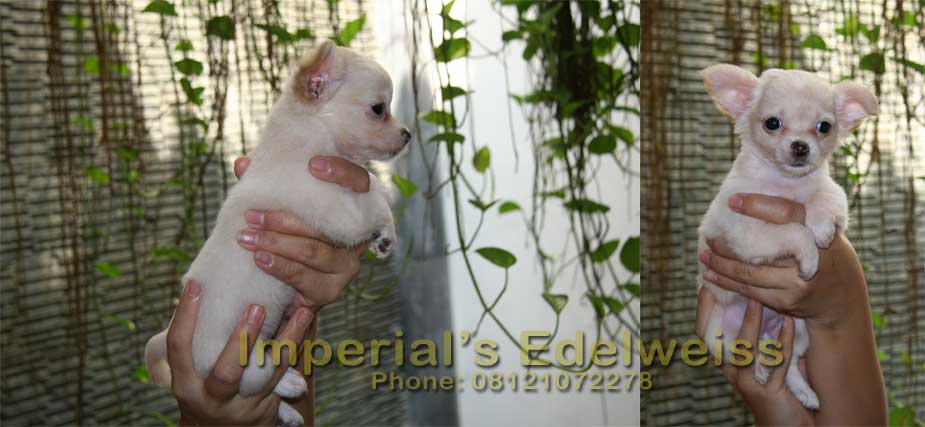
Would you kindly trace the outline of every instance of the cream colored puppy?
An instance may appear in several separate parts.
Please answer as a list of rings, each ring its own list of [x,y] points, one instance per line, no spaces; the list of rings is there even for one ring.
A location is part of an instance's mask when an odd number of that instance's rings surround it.
[[[818,76],[804,71],[774,69],[765,71],[760,78],[739,67],[721,63],[703,70],[706,88],[720,109],[734,121],[736,134],[741,138],[741,151],[701,223],[698,251],[707,249],[706,239],[723,238],[740,259],[753,264],[766,264],[780,258],[793,257],[803,278],[810,279],[818,269],[818,248],[828,247],[837,231],[847,227],[847,204],[845,192],[830,178],[827,160],[842,138],[857,127],[863,118],[877,114],[877,101],[870,89],[848,81],[833,86]],[[718,302],[712,313],[704,336],[714,354],[721,351],[729,361],[729,348],[739,334],[747,304],[747,298],[703,281],[703,265],[698,284],[708,286]],[[803,204],[807,210],[805,224],[773,224],[735,213],[728,207],[728,198],[737,193],[755,193],[784,197]],[[809,340],[803,319],[795,319],[794,350],[786,376],[787,386],[806,408],[819,408],[818,398],[797,367],[798,360],[809,348]],[[783,315],[764,307],[760,340],[776,339],[783,322]],[[770,375],[767,367],[757,363],[755,377],[763,385]],[[716,349],[716,337],[721,331],[723,348]]]
[[[202,284],[202,299],[193,342],[193,358],[198,375],[207,377],[249,303],[262,305],[267,311],[259,338],[267,339],[274,337],[296,290],[258,269],[254,262],[253,253],[241,248],[236,240],[239,231],[247,227],[244,215],[248,209],[283,210],[297,214],[307,227],[323,234],[334,242],[350,247],[369,242],[369,248],[380,258],[388,256],[394,247],[396,237],[389,202],[389,189],[372,175],[369,193],[355,193],[348,189],[318,180],[307,173],[308,160],[317,155],[340,156],[362,165],[370,160],[388,160],[400,153],[410,140],[410,132],[390,114],[392,84],[387,72],[372,60],[327,42],[313,53],[305,57],[287,83],[270,113],[259,144],[252,154],[247,172],[231,190],[220,211],[213,231],[183,279],[184,284],[193,278]],[[146,362],[153,380],[158,383],[170,383],[170,373],[166,361],[166,330],[152,338],[146,346]],[[260,368],[254,362],[255,348],[240,384],[241,395],[252,395],[262,390],[276,369],[269,362]],[[296,397],[308,390],[304,378],[291,367],[273,391],[283,397]],[[302,425],[302,417],[286,403],[281,403],[279,414],[284,425]]]

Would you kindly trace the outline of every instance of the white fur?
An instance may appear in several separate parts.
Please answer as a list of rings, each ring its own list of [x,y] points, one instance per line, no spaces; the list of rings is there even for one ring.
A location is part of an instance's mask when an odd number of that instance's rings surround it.
[[[275,336],[287,307],[294,297],[294,289],[259,269],[255,263],[253,253],[240,247],[236,239],[240,230],[246,229],[245,212],[251,209],[282,210],[297,214],[308,228],[320,232],[334,242],[349,248],[369,241],[370,248],[380,257],[388,256],[394,246],[395,234],[387,187],[374,176],[370,175],[370,192],[356,193],[338,185],[317,180],[308,173],[308,160],[317,155],[340,156],[362,165],[371,160],[386,160],[400,153],[410,137],[405,128],[388,114],[378,116],[371,112],[371,105],[383,103],[387,111],[391,98],[392,85],[388,74],[372,60],[327,42],[314,53],[307,56],[293,74],[271,111],[246,173],[230,192],[219,213],[215,227],[182,281],[194,279],[202,284],[201,304],[193,342],[193,359],[198,375],[207,376],[249,304],[261,304],[267,311],[259,338],[267,339]],[[165,332],[150,339],[146,351],[146,360],[153,379],[161,384],[171,380],[166,363]],[[240,394],[251,395],[263,389],[276,368],[267,363],[261,368],[254,364],[253,353],[240,383]],[[305,380],[291,369],[275,389],[283,397],[294,397],[306,392]],[[288,425],[301,423],[301,417],[290,407],[280,405],[279,418]]]
[[[794,70],[767,70],[759,79],[744,69],[724,64],[710,67],[703,72],[707,88],[721,110],[735,122],[735,129],[742,142],[741,152],[708,209],[699,228],[698,251],[707,249],[706,239],[723,238],[739,258],[753,264],[765,264],[784,257],[793,257],[797,262],[801,276],[806,279],[813,277],[818,269],[818,247],[828,247],[837,230],[844,230],[847,225],[847,201],[844,191],[829,176],[827,161],[829,155],[840,143],[840,138],[856,127],[862,118],[877,113],[876,99],[868,89],[853,83],[844,83],[833,86],[813,74]],[[736,213],[728,206],[728,198],[737,193],[757,193],[788,198],[804,205],[806,209],[806,225],[793,224],[776,225]],[[703,281],[704,268],[701,264],[698,284],[709,288],[717,300],[704,336],[715,354],[715,336],[721,332],[725,358],[730,357],[729,348],[738,335],[742,319],[723,319],[729,309],[732,317],[744,312],[747,298]],[[819,399],[798,370],[797,363],[809,348],[809,339],[803,319],[796,319],[793,355],[786,378],[788,387],[806,408],[818,409]],[[790,152],[793,141],[808,143],[811,151],[805,159],[798,159]],[[782,119],[783,128],[777,132],[765,130],[764,122],[769,116]],[[755,379],[764,384],[770,375],[766,367],[758,366]],[[823,120],[830,121],[833,129],[827,134],[820,133],[815,125]],[[763,325],[779,314],[765,307]],[[778,335],[763,331],[760,340],[776,339]]]

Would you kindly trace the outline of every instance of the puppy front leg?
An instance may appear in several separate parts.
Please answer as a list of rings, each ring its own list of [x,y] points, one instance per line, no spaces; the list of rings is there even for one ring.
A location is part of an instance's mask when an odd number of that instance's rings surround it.
[[[390,190],[377,178],[371,175],[370,180],[370,191],[376,193],[381,197],[377,197],[372,210],[372,214],[376,229],[371,237],[369,248],[379,259],[387,258],[393,251],[397,238],[393,219],[389,202],[390,198]]]
[[[805,222],[806,226],[813,234],[816,245],[820,248],[828,248],[835,234],[839,230],[845,231],[847,224],[847,199],[839,187],[836,192],[832,191],[822,191],[816,194],[805,204],[806,214]]]
[[[818,269],[819,255],[813,234],[805,227],[799,224],[772,224],[757,220],[739,222],[736,232],[732,234],[733,238],[728,242],[736,254],[742,259],[753,265],[767,264],[779,258],[793,256],[798,264],[800,276],[805,279],[813,277]]]

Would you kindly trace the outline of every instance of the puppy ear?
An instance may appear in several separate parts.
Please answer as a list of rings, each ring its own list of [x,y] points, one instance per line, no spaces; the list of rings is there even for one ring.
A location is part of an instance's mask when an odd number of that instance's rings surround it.
[[[862,119],[870,116],[874,116],[878,114],[878,102],[875,95],[869,88],[854,82],[842,82],[834,86],[836,109],[836,113],[840,126],[844,132],[848,132],[852,131],[858,127]]]
[[[293,82],[295,95],[305,102],[314,104],[329,99],[333,94],[343,75],[343,69],[336,46],[331,40],[326,41],[311,54],[307,55],[300,63]]]
[[[721,110],[734,121],[738,120],[747,109],[754,94],[754,91],[758,84],[758,79],[754,74],[740,67],[727,64],[717,64],[709,67],[701,71],[707,91]]]

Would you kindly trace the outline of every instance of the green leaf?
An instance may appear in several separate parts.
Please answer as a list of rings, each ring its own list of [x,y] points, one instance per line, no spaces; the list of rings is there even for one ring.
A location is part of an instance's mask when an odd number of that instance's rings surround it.
[[[152,249],[152,255],[156,257],[170,259],[179,262],[184,263],[188,263],[192,260],[191,256],[187,253],[177,248],[169,247],[156,247]]]
[[[623,302],[617,299],[610,297],[605,297],[602,298],[604,302],[613,314],[618,315],[623,310],[624,306]]]
[[[573,210],[583,213],[608,212],[610,210],[609,206],[604,205],[588,199],[574,199],[565,203],[564,206],[566,209]]]
[[[200,62],[189,58],[185,58],[175,63],[175,67],[183,74],[187,76],[192,75],[200,75],[203,70],[203,64]]]
[[[123,63],[115,63],[117,64],[112,64],[112,71],[118,75],[127,76],[131,75],[131,73],[130,69],[128,65]]]
[[[94,262],[94,268],[98,271],[104,274],[110,278],[116,278],[121,276],[121,270],[116,266],[110,263],[106,262]]]
[[[364,26],[366,18],[365,14],[358,18],[347,23],[337,36],[336,41],[339,46],[349,46],[353,39],[357,36]]]
[[[910,11],[904,11],[902,16],[902,20],[901,21],[903,25],[908,26],[915,27],[916,25],[916,15],[914,12]]]
[[[451,36],[456,32],[466,26],[466,24],[446,14],[443,18],[443,26],[444,30],[448,31]]]
[[[469,199],[469,203],[483,212],[487,211],[489,209],[499,201],[495,200],[487,204],[476,198],[472,198],[474,199]]]
[[[141,12],[150,13],[154,13],[159,14],[163,16],[177,16],[177,14],[174,6],[171,2],[164,0],[152,0]]]
[[[568,301],[568,296],[563,294],[552,294],[546,293],[542,295],[544,299],[554,311],[557,314],[561,313]]]
[[[598,319],[602,319],[606,314],[605,308],[605,304],[603,298],[595,295],[590,292],[587,292],[586,295],[593,307]]]
[[[890,410],[889,417],[889,427],[915,427],[915,412],[911,407],[905,406],[899,406]]]
[[[436,125],[441,126],[448,128],[455,129],[456,125],[455,117],[451,114],[447,112],[438,110],[433,110],[428,112],[421,115],[420,118],[425,121],[432,123]]]
[[[911,368],[913,363],[912,360],[911,354],[907,351],[902,351],[901,353],[901,357],[904,363],[907,367]]]
[[[899,58],[894,58],[895,61],[904,66],[912,69],[921,74],[925,74],[925,66],[921,63]]]
[[[860,63],[860,69],[871,71],[878,74],[883,74],[885,71],[885,66],[883,54],[876,52],[865,55],[861,58]]]
[[[467,91],[461,88],[452,85],[448,85],[448,86],[441,88],[441,96],[444,101],[448,101],[454,98],[459,96],[463,96],[467,94]]]
[[[110,314],[105,317],[120,325],[124,328],[129,331],[133,331],[137,328],[134,322],[130,320],[116,314]]]
[[[417,185],[413,182],[397,174],[393,174],[392,179],[396,186],[404,197],[409,197],[416,193],[418,189]]]
[[[189,80],[185,76],[180,80],[182,89],[187,97],[189,102],[198,105],[202,105],[203,102],[202,95],[205,89],[204,87],[193,87]]]
[[[506,201],[499,206],[499,214],[503,214],[518,210],[521,210],[521,208],[517,203],[510,201]]]
[[[522,32],[514,30],[510,30],[508,31],[503,32],[502,36],[502,40],[503,42],[507,42],[511,40],[520,39],[524,38]]]
[[[506,269],[514,265],[517,261],[515,256],[509,252],[503,249],[494,247],[484,247],[476,250],[477,253],[490,262],[498,266]]]
[[[446,132],[433,135],[429,140],[431,142],[461,143],[465,140],[464,136],[458,133],[452,132]]]
[[[634,296],[638,298],[640,295],[640,284],[636,283],[629,283],[625,285],[623,285],[623,288],[629,293]]]
[[[889,355],[885,352],[878,350],[877,353],[878,360],[881,361],[889,360]]]
[[[193,46],[191,41],[187,39],[181,39],[177,44],[175,48],[176,51],[185,52],[191,51],[193,50]]]
[[[150,382],[150,377],[146,365],[143,364],[136,367],[133,371],[132,375],[140,382],[146,384]]]
[[[588,144],[588,149],[591,153],[598,154],[607,154],[613,152],[616,148],[616,139],[613,135],[609,134],[607,135],[598,135]]]
[[[874,329],[879,330],[879,329],[883,329],[885,326],[885,322],[881,315],[875,312],[873,312],[871,316],[872,318],[872,322]]]
[[[88,176],[94,183],[102,185],[109,184],[110,180],[109,174],[101,168],[93,166],[94,167],[87,167],[84,171],[86,176]]]
[[[628,22],[618,27],[617,32],[618,37],[621,43],[631,47],[639,45],[640,41],[640,26],[637,24]]]
[[[466,56],[471,48],[471,43],[466,38],[453,38],[444,41],[444,42],[434,49],[435,60],[439,62],[448,62]]]
[[[855,38],[859,33],[863,24],[859,22],[857,14],[852,13],[846,17],[842,27],[835,29],[835,32],[840,35],[850,38]]]
[[[640,269],[640,241],[639,237],[632,237],[626,241],[621,250],[620,256],[621,262],[626,269],[634,273],[639,273]]]
[[[823,50],[827,50],[827,46],[824,40],[820,35],[816,34],[809,34],[800,44],[800,48],[811,49]]]
[[[861,33],[866,37],[871,44],[875,44],[879,40],[880,32],[880,26],[876,25],[872,27],[867,27],[866,25],[862,25],[860,29]]]
[[[601,262],[605,261],[610,258],[619,246],[620,241],[618,240],[612,240],[600,245],[600,246],[591,253],[591,258],[593,262]]]
[[[83,116],[78,116],[70,119],[70,124],[77,125],[87,130],[91,130],[91,131],[95,129],[95,123],[93,119],[89,117]]]
[[[610,126],[612,131],[619,139],[623,140],[626,144],[631,145],[635,142],[635,137],[634,133],[630,130],[623,127],[617,126]]]
[[[473,166],[478,172],[483,173],[487,170],[490,165],[491,159],[490,149],[486,146],[478,150],[474,155],[472,161]]]
[[[84,71],[92,75],[98,75],[100,71],[98,59],[95,57],[90,57],[85,59],[83,66]]]
[[[224,16],[217,16],[209,19],[206,23],[206,34],[210,36],[216,36],[223,40],[235,40],[235,24],[231,17],[223,15]]]
[[[600,57],[605,56],[611,53],[617,45],[618,41],[615,37],[600,36],[593,39],[592,44],[592,52],[595,57]]]
[[[79,30],[86,30],[89,26],[87,20],[81,16],[77,15],[67,16],[66,20],[71,26]]]

